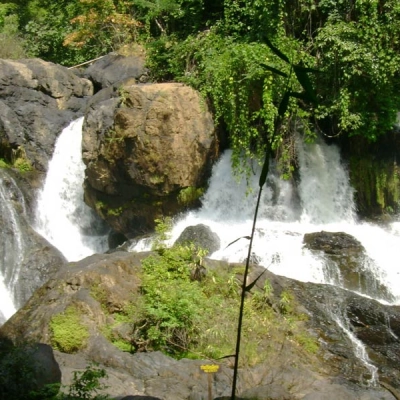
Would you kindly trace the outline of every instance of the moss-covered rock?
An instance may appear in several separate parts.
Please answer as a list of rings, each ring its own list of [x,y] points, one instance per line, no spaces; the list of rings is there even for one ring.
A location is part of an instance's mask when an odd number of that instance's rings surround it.
[[[52,316],[50,320],[51,340],[52,347],[60,351],[67,353],[73,353],[80,350],[86,346],[89,336],[89,329],[83,324],[82,319],[81,312],[76,305],[70,305],[64,312]]]

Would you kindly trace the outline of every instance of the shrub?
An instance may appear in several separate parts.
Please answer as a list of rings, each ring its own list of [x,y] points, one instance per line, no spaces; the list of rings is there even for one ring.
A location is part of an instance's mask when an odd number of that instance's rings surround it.
[[[104,395],[98,394],[98,390],[99,391],[107,388],[101,381],[101,379],[106,378],[107,374],[105,370],[97,367],[94,363],[93,365],[88,365],[84,371],[73,371],[73,381],[69,389],[69,393],[66,399],[73,400],[105,400],[109,399],[109,395]]]
[[[38,388],[37,377],[38,364],[37,366],[33,357],[32,346],[26,344],[15,346],[3,338],[0,342],[0,399],[17,400],[23,399],[30,400],[48,400],[55,399],[60,387],[60,384],[55,384],[47,385],[43,388]]]

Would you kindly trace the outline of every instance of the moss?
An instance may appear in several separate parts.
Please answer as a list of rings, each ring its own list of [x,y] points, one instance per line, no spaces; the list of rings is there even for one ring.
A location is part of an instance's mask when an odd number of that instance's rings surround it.
[[[204,193],[204,188],[188,187],[183,189],[179,192],[177,199],[179,203],[185,206],[191,205],[192,204],[198,200]]]
[[[313,337],[305,332],[300,332],[296,334],[295,333],[294,338],[295,342],[299,344],[305,351],[312,354],[316,354],[317,353],[319,349],[319,345],[317,339]]]
[[[400,196],[399,168],[396,164],[357,157],[353,157],[350,163],[351,179],[351,183],[355,190],[358,209],[360,213],[366,215],[396,212],[399,208]]]
[[[12,163],[13,167],[18,169],[21,172],[25,172],[32,171],[33,169],[32,165],[28,158],[25,150],[23,146],[19,146],[17,149],[13,149],[12,152]]]
[[[52,335],[51,340],[52,347],[64,353],[75,353],[86,346],[89,335],[88,329],[82,322],[82,317],[80,312],[76,306],[71,305],[62,313],[53,316],[50,321],[50,327]]]
[[[132,352],[132,348],[133,348],[131,344],[123,340],[119,339],[112,341],[111,343],[120,350],[124,352]]]
[[[116,208],[111,208],[107,210],[107,215],[110,216],[119,216],[121,215],[123,211],[123,207],[118,207]]]
[[[0,168],[9,168],[10,166],[4,159],[0,158]]]
[[[31,164],[28,160],[21,158],[17,158],[14,162],[13,166],[19,170],[21,172],[26,172],[34,170]]]
[[[107,298],[108,296],[106,290],[99,284],[93,284],[90,289],[90,295],[96,300],[100,303],[103,309],[106,309],[107,302]]]

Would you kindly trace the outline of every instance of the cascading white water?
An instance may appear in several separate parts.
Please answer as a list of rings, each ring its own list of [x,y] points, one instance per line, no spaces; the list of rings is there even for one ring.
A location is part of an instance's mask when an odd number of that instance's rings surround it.
[[[349,338],[353,345],[354,352],[356,357],[361,360],[365,367],[368,371],[370,376],[367,378],[365,383],[369,386],[375,386],[378,382],[378,368],[372,364],[367,353],[366,349],[364,345],[352,332],[349,328],[349,324],[347,320],[341,316],[336,315],[332,314],[332,318]],[[361,379],[362,382],[365,379]]]
[[[393,261],[396,259],[395,252],[400,244],[400,233],[397,225],[393,224],[386,228],[366,223],[359,223],[356,219],[353,192],[346,169],[342,164],[338,148],[333,145],[328,145],[322,141],[310,144],[297,140],[297,149],[300,179],[297,185],[280,179],[273,165],[262,195],[262,201],[257,222],[253,250],[260,264],[264,266],[274,273],[302,281],[340,285],[340,271],[327,273],[325,260],[304,248],[303,237],[305,233],[324,231],[333,232],[346,232],[359,240],[366,250],[369,261],[366,265],[381,282],[386,285],[395,298],[395,303],[400,303],[400,276]],[[187,213],[175,221],[171,237],[170,245],[176,240],[185,227],[202,223],[207,225],[221,238],[221,249],[211,255],[211,258],[239,262],[245,260],[248,250],[248,240],[242,239],[231,245],[227,246],[237,239],[250,234],[258,187],[259,170],[249,180],[249,187],[254,190],[247,197],[248,188],[244,178],[238,183],[232,174],[230,158],[231,154],[228,150],[215,166],[207,193],[203,197],[201,210]],[[131,250],[144,250],[143,241]]]
[[[83,184],[85,167],[81,157],[82,129],[83,117],[74,121],[64,129],[57,140],[52,158],[50,162],[44,186],[39,195],[36,214],[36,224],[35,229],[51,243],[62,252],[69,261],[76,261],[94,253],[99,253],[107,250],[107,237],[104,231],[99,234],[100,224],[98,217],[84,202]]]
[[[24,197],[14,180],[4,171],[0,171],[0,209],[1,231],[2,232],[0,244],[0,324],[9,318],[16,312],[15,286],[16,286],[22,261],[24,256],[24,240],[20,226],[19,216],[17,210],[18,207],[21,214],[26,215],[26,210]]]

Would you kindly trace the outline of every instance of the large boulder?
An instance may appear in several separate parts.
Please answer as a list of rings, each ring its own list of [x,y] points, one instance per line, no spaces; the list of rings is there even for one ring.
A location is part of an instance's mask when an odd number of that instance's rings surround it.
[[[374,262],[368,256],[364,248],[360,242],[352,236],[343,232],[329,232],[323,231],[305,234],[303,241],[306,248],[310,249],[316,255],[323,253],[324,257],[325,267],[324,272],[328,281],[334,284],[359,293],[368,293],[375,298],[379,298],[386,301],[393,301],[394,297],[385,285],[379,281],[373,273],[374,269],[369,266]]]
[[[79,77],[74,71],[67,68],[37,59],[25,59],[23,60],[0,60],[0,157],[12,161],[16,153],[23,154],[36,169],[45,171],[52,154],[55,141],[58,135],[69,122],[78,116],[82,115],[86,104],[87,98],[93,94],[93,85],[89,80]]]
[[[207,183],[213,162],[218,154],[217,140],[212,117],[200,95],[191,88],[182,84],[174,83],[140,85],[126,83],[113,90],[107,87],[105,96],[100,91],[90,106],[86,115],[83,133],[83,159],[86,165],[85,201],[93,208],[117,231],[129,237],[144,233],[153,229],[155,219],[167,215],[173,215],[187,207],[202,193],[202,189]]]

